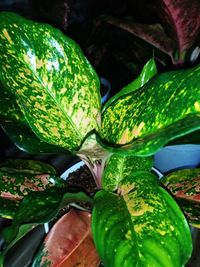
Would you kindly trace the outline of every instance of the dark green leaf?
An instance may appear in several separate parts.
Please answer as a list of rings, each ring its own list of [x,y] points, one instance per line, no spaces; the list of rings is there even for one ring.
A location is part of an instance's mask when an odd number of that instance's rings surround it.
[[[5,171],[11,173],[18,173],[37,174],[56,174],[56,169],[55,171],[54,167],[49,164],[37,160],[19,159],[7,159],[1,162],[0,163],[0,170]]]
[[[128,176],[135,172],[136,171],[143,170],[150,171],[153,166],[153,158],[151,157],[139,157],[122,155],[118,154],[113,154],[109,159],[106,164],[106,166],[103,174],[102,183],[102,188],[108,191],[115,191],[118,187],[119,183],[123,180],[123,178]]]
[[[13,218],[16,211],[19,206],[20,200],[15,200],[7,198],[0,197],[0,217],[2,218],[6,218],[11,219]]]
[[[171,196],[158,185],[156,178],[152,174],[145,172],[137,172],[123,180],[117,194],[101,191],[96,194],[94,200],[94,207],[92,217],[92,227],[94,240],[99,254],[105,266],[110,266],[115,267],[122,266],[126,267],[143,266],[174,267],[183,266],[188,260],[191,255],[192,249],[192,242],[189,227],[180,209]]]
[[[100,101],[99,80],[94,70],[84,56],[80,48],[75,42],[68,38],[58,30],[46,24],[42,24],[27,20],[15,14],[3,12],[0,15],[0,73],[1,81],[6,89],[13,93],[30,126],[39,138],[48,143],[53,144],[72,151],[78,149],[86,135],[91,131],[98,128],[101,105]]]
[[[200,169],[185,169],[181,170],[175,171],[163,177],[160,182],[163,185],[171,192],[176,199],[189,221],[191,225],[200,228]]]
[[[55,218],[58,214],[61,208],[63,208],[70,203],[83,201],[84,202],[89,202],[92,206],[92,200],[86,194],[82,192],[78,192],[77,189],[71,189],[66,192],[66,189],[56,188],[49,188],[44,191],[38,192],[31,192],[26,196],[24,198],[20,203],[19,207],[15,213],[13,220],[12,225],[6,229],[6,239],[7,245],[15,238],[18,233],[20,225],[44,223],[49,221]]]
[[[174,71],[160,74],[153,78],[139,90],[133,92],[119,98],[115,101],[104,111],[102,121],[102,130],[101,135],[105,144],[107,141],[107,150],[116,151],[111,147],[119,147],[119,151],[124,151],[124,153],[131,153],[134,155],[141,155],[145,156],[154,154],[157,150],[171,140],[178,137],[191,132],[200,128],[200,65],[191,69]]]
[[[109,100],[105,105],[103,109],[104,110],[113,102],[117,100],[119,98],[125,95],[135,91],[142,87],[145,84],[152,78],[157,74],[157,70],[155,62],[153,58],[146,63],[141,72],[141,73],[137,79],[136,79],[131,83],[125,87],[118,93],[116,94],[111,98]]]

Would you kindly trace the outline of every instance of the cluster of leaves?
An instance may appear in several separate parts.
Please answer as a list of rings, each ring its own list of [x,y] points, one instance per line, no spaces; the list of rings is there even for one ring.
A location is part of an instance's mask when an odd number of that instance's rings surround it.
[[[158,74],[153,58],[145,65],[139,77],[111,98],[102,109],[101,105],[98,76],[77,44],[58,30],[46,24],[42,24],[27,20],[13,13],[1,12],[0,17],[0,62],[1,96],[0,120],[2,127],[18,147],[29,152],[48,152],[69,151],[84,160],[91,170],[99,189],[92,199],[76,189],[68,187],[56,177],[55,172],[47,165],[36,163],[8,162],[1,164],[1,186],[2,216],[12,218],[12,225],[4,231],[5,245],[2,256],[6,255],[12,245],[37,224],[50,221],[58,215],[60,210],[69,203],[77,201],[86,201],[92,204],[92,235],[99,255],[105,266],[165,266],[183,266],[191,256],[192,245],[189,227],[183,214],[176,202],[160,185],[156,177],[150,172],[152,165],[152,155],[171,140],[200,129],[200,98],[199,81],[200,65],[190,69],[180,70]],[[71,215],[77,217],[78,225],[85,224],[85,231],[79,241],[73,243],[77,235],[75,228],[70,243],[59,237],[60,250],[67,250],[56,259],[51,244],[55,239],[55,228],[46,241],[43,249],[36,258],[34,266],[55,266],[59,262],[66,264],[72,260],[74,264],[80,263],[93,244],[88,226],[90,223],[88,214]],[[161,182],[179,198],[185,196],[184,201],[179,201],[193,225],[199,225],[199,218],[191,203],[197,205],[199,195],[197,173],[192,174],[192,178],[179,172],[181,182],[185,187],[179,195],[176,191],[170,177]],[[88,266],[97,266],[100,262],[93,248],[92,258]],[[79,243],[83,247],[79,248],[83,255],[78,250],[70,260],[68,251],[76,249]],[[58,224],[69,226],[66,221],[69,216],[61,218]]]

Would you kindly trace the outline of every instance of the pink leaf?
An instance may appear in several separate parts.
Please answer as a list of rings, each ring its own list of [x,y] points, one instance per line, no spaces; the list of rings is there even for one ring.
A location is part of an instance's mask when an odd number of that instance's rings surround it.
[[[93,242],[91,231],[91,214],[87,212],[79,211],[72,209],[59,220],[53,227],[45,240],[43,249],[36,258],[35,266],[65,267],[79,266],[80,267],[94,267],[98,266],[100,261],[95,248]]]

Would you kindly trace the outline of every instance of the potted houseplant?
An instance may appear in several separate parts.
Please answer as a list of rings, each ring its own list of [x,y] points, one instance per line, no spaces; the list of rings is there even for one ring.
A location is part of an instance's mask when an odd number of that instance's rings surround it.
[[[34,22],[23,18],[13,13],[4,12],[0,13],[0,61],[1,99],[0,118],[3,129],[20,148],[30,152],[67,152],[78,156],[86,163],[94,177],[98,190],[94,196],[89,196],[77,188],[70,187],[56,176],[55,170],[47,164],[29,161],[8,161],[1,163],[1,215],[12,219],[12,225],[4,230],[5,245],[1,255],[1,263],[3,267],[4,257],[12,246],[23,236],[38,224],[51,221],[71,202],[87,202],[92,212],[92,235],[86,227],[89,238],[90,246],[82,247],[68,266],[80,265],[82,260],[88,266],[97,266],[98,260],[96,254],[93,261],[87,262],[87,256],[92,246],[91,235],[102,262],[106,266],[183,266],[191,256],[192,245],[189,227],[186,219],[176,202],[161,186],[157,178],[150,172],[152,165],[152,156],[169,141],[199,129],[200,125],[199,65],[191,68],[157,74],[156,66],[153,59],[149,60],[143,69],[139,77],[109,100],[102,108],[100,98],[98,76],[83,54],[78,45],[58,30],[49,25]],[[61,239],[62,250],[69,251],[56,258],[52,248],[48,240],[34,261],[35,266],[55,266],[59,264],[66,264],[70,254],[69,246],[65,249],[65,243]],[[186,201],[183,207],[189,205],[190,213],[186,211],[188,218],[194,225],[198,225],[199,218],[192,208],[194,203]],[[68,233],[77,228],[68,225],[66,216],[59,221],[59,225],[67,225]],[[81,214],[77,219],[90,225],[90,214]],[[192,190],[191,195],[195,199],[199,190]],[[192,180],[187,176],[184,181],[184,185]],[[164,186],[168,186],[169,182],[163,182]],[[195,188],[199,186],[198,181]]]

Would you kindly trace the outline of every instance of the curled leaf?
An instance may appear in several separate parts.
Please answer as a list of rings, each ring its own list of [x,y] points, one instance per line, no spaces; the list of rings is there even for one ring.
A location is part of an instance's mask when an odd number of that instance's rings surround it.
[[[102,118],[101,142],[107,144],[107,148],[114,152],[118,148],[126,153],[130,152],[134,155],[141,155],[145,156],[154,154],[157,150],[171,140],[200,128],[200,96],[199,77],[200,67],[199,65],[191,69],[174,71],[159,74],[138,90],[121,97],[111,103],[104,111]]]

